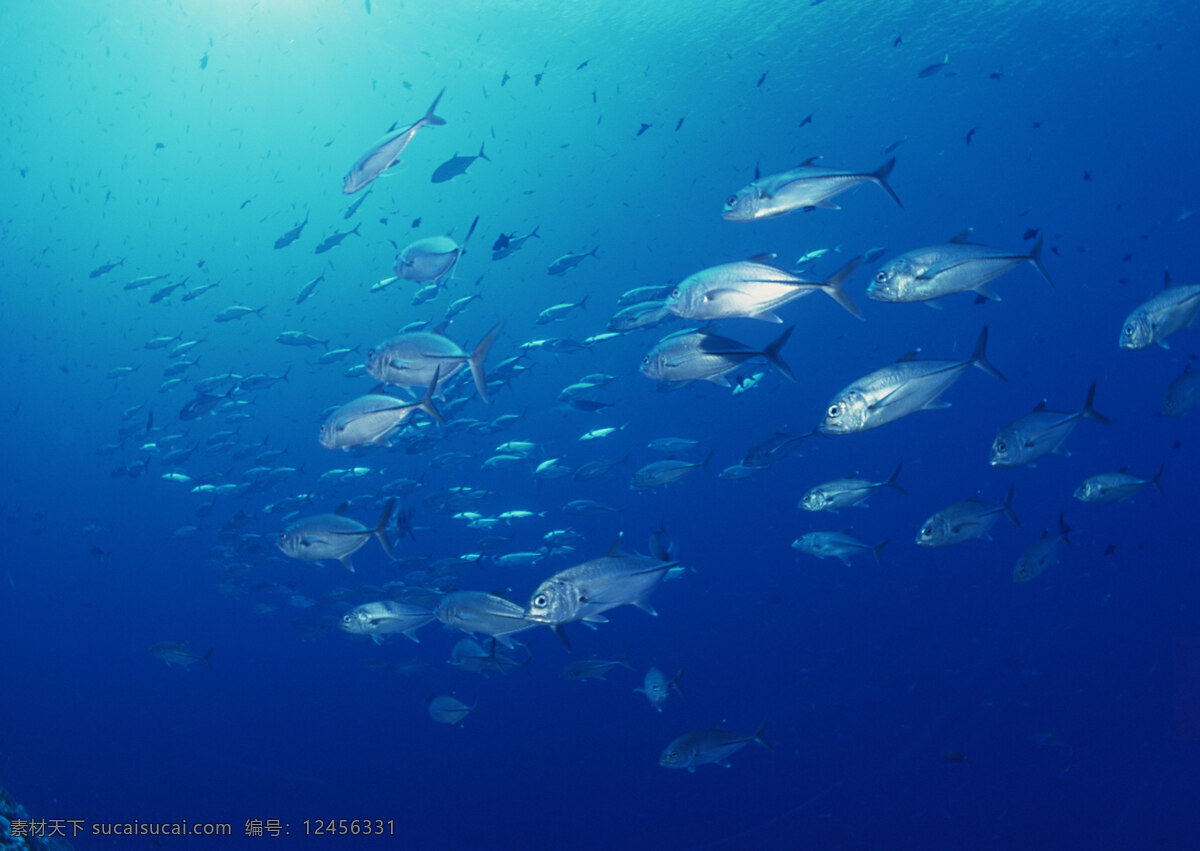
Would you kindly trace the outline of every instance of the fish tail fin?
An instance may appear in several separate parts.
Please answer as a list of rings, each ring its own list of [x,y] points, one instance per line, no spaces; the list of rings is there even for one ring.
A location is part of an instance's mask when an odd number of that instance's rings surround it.
[[[435,114],[436,109],[440,100],[444,94],[445,87],[437,95],[424,116],[422,122],[427,125],[445,125],[445,120]]]
[[[568,652],[572,650],[570,641],[565,631],[560,624],[555,624],[550,627],[554,633],[558,638]]]
[[[781,358],[779,353],[794,330],[794,326],[789,326],[771,343],[764,349],[763,354],[770,364],[789,380],[795,382],[795,377],[787,363]]]
[[[396,560],[386,533],[387,527],[390,522],[395,503],[395,497],[388,500],[382,512],[378,523],[373,532],[374,536],[378,539],[382,547],[389,558],[394,561]]]
[[[986,359],[986,350],[988,338],[988,327],[984,326],[980,333],[972,355],[971,363],[982,370],[989,375],[1002,381],[1007,383],[1007,378]]]
[[[1045,279],[1052,289],[1055,289],[1054,282],[1040,259],[1044,241],[1044,237],[1040,235],[1037,240],[1027,259]]]
[[[468,363],[477,391],[484,403],[491,404],[486,385],[486,376],[484,370],[484,359],[488,351],[498,337],[505,323],[499,322],[491,329],[477,345],[468,359]]]
[[[774,750],[774,748],[764,739],[767,722],[765,718],[764,720],[759,726],[753,737],[753,741],[759,744],[767,750]]]
[[[712,472],[711,467],[710,469],[709,464],[715,452],[715,449],[710,451],[700,465],[702,469],[711,474]]]
[[[529,238],[542,238],[538,234],[538,230],[541,224],[535,226],[531,233],[529,234]]]
[[[871,180],[882,188],[897,204],[902,209],[904,209],[902,203],[890,185],[887,180],[895,165],[895,158],[894,156],[875,171],[871,176]]]
[[[589,295],[585,295],[578,304],[579,308],[586,310],[586,303]]]
[[[1160,464],[1160,467],[1155,475],[1150,482],[1152,483],[1164,498],[1166,495],[1161,485],[1161,477],[1165,468],[1165,461]]]
[[[424,412],[440,425],[445,425],[445,420],[443,416],[433,403],[433,397],[440,379],[440,365],[435,368],[434,376],[421,400],[417,403],[417,407]]]
[[[872,548],[872,553],[879,567],[883,566],[881,555],[882,550],[890,541],[890,539],[885,539]]]
[[[211,663],[210,658],[214,648],[210,647],[206,653],[201,657],[212,671],[213,667]]]
[[[633,670],[633,666],[629,662],[630,649],[627,649],[619,660],[617,660],[618,665],[625,667],[628,669]]]
[[[1067,523],[1063,514],[1061,512],[1059,518],[1059,525],[1060,535],[1063,541],[1069,545],[1071,543],[1068,536],[1071,531],[1071,527]]]
[[[1016,486],[1011,483],[1003,506],[1003,510],[1006,515],[1016,526],[1020,527],[1020,522],[1012,509],[1012,505],[1015,487]]]
[[[485,160],[491,162],[490,158],[485,155],[484,148],[484,142],[481,142],[481,146],[480,151],[477,158],[480,158]]]
[[[889,478],[884,484],[887,486],[897,490],[901,493],[907,495],[907,491],[898,484],[898,477],[901,471],[904,462],[900,462],[895,469]]]
[[[670,681],[669,685],[681,698],[685,696],[680,684],[680,682],[685,672],[685,668],[681,666],[674,678]]]
[[[1097,382],[1093,381],[1086,396],[1084,404],[1080,414],[1081,417],[1093,420],[1106,425],[1110,425],[1111,421],[1093,407],[1094,396]]]
[[[850,261],[833,274],[820,285],[822,290],[826,294],[853,316],[858,319],[862,319],[860,311],[842,287],[843,282],[855,269],[862,259],[861,255]]]

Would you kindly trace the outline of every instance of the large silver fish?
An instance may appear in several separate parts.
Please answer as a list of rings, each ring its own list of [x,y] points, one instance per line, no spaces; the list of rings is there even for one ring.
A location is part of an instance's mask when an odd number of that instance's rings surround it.
[[[495,324],[469,355],[456,343],[442,334],[446,327],[444,322],[433,331],[416,331],[399,334],[368,351],[367,372],[378,381],[400,387],[425,386],[431,384],[436,374],[440,376],[438,383],[443,384],[466,365],[470,370],[478,393],[485,402],[490,402],[483,360],[503,328],[503,323]],[[440,387],[433,392],[440,396]]]
[[[895,163],[894,156],[873,173],[862,173],[835,169],[814,164],[821,157],[813,157],[790,171],[759,178],[727,199],[722,214],[724,220],[743,222],[781,216],[796,210],[829,209],[841,209],[835,204],[828,200],[864,182],[873,182],[882,189],[903,209],[902,203],[887,181]]]
[[[665,748],[659,760],[659,765],[666,768],[685,769],[693,773],[698,765],[713,764],[729,767],[728,758],[749,743],[756,742],[768,750],[773,750],[764,738],[765,720],[753,734],[741,734],[723,729],[718,725],[678,737]]]
[[[1184,371],[1172,381],[1164,395],[1163,406],[1163,415],[1170,417],[1179,417],[1200,403],[1200,371],[1192,371],[1190,363],[1185,366]]]
[[[1173,286],[1168,272],[1165,276],[1164,290],[1139,306],[1125,320],[1118,342],[1122,348],[1134,350],[1157,345],[1169,349],[1166,338],[1191,324],[1200,310],[1200,285]]]
[[[971,358],[963,361],[917,360],[914,353],[905,356],[893,364],[871,373],[847,386],[828,405],[824,419],[819,428],[823,433],[838,434],[856,433],[872,429],[919,410],[929,410],[947,407],[948,403],[938,402],[940,395],[970,367],[975,366],[999,380],[1008,381],[986,358],[987,330],[986,325],[980,333]]]
[[[708,464],[716,450],[710,451],[702,462],[689,462],[679,459],[669,459],[648,464],[638,469],[633,476],[630,488],[636,490],[648,490],[675,483],[696,469],[703,469],[708,470]]]
[[[991,450],[990,465],[1000,467],[1013,467],[1027,465],[1050,453],[1058,452],[1078,421],[1085,418],[1107,425],[1111,422],[1093,408],[1096,385],[1092,382],[1082,408],[1075,412],[1054,411],[1047,409],[1045,399],[1032,412],[1014,421],[1002,429],[993,442]]]
[[[366,541],[374,535],[389,558],[396,559],[386,536],[386,528],[390,519],[395,500],[391,499],[387,503],[375,528],[371,529],[353,519],[339,513],[319,515],[301,519],[290,524],[279,533],[277,546],[287,556],[305,561],[338,560],[350,571],[355,571],[350,557],[365,545]]]
[[[1121,468],[1118,472],[1099,474],[1088,478],[1077,487],[1073,496],[1082,502],[1095,503],[1113,503],[1128,499],[1147,485],[1152,485],[1164,496],[1166,495],[1161,485],[1161,477],[1165,468],[1165,461],[1152,479],[1141,478],[1128,473],[1126,468]]]
[[[453,269],[475,229],[479,219],[476,216],[461,246],[449,235],[424,238],[408,244],[398,255],[393,270],[398,278],[420,283],[429,282],[439,283]]]
[[[389,600],[363,603],[345,613],[340,622],[341,629],[351,634],[368,636],[377,644],[383,644],[383,637],[389,634],[402,634],[414,642],[420,643],[415,634],[419,628],[434,619],[434,613],[427,608],[409,603]]]
[[[445,125],[445,121],[434,113],[445,88],[437,96],[423,117],[405,129],[397,130],[394,125],[388,133],[359,158],[344,179],[343,194],[352,194],[363,189],[384,171],[396,163],[400,155],[411,141],[418,130],[425,126]]]
[[[767,254],[754,257],[748,260],[714,266],[688,276],[667,296],[666,305],[671,312],[683,318],[710,320],[739,317],[753,318],[776,323],[783,322],[773,311],[789,302],[818,290],[822,291],[857,318],[861,318],[859,310],[842,287],[843,282],[858,265],[860,258],[854,258],[823,282],[807,280],[769,263],[774,256]]]
[[[915,539],[919,546],[933,547],[949,546],[972,538],[990,538],[989,531],[1002,513],[1019,527],[1019,521],[1012,509],[1014,487],[1010,485],[1004,504],[997,506],[980,499],[978,493],[968,499],[950,506],[937,512],[925,521]]]
[[[795,380],[791,370],[778,354],[794,330],[794,326],[790,326],[762,351],[704,329],[680,331],[663,338],[644,357],[640,366],[641,373],[651,379],[662,381],[682,381],[705,380],[723,387],[731,386],[725,375],[750,359],[762,357],[788,379]]]
[[[991,282],[1021,263],[1030,262],[1053,288],[1053,282],[1040,259],[1043,241],[1040,236],[1029,254],[1018,254],[969,242],[970,230],[966,230],[952,238],[949,243],[913,250],[891,260],[882,267],[868,286],[867,297],[880,302],[925,302],[953,293],[972,291],[984,298],[1000,300],[989,286]]]
[[[901,461],[887,481],[872,482],[855,476],[838,479],[819,485],[809,490],[800,500],[799,507],[808,511],[828,511],[835,512],[842,508],[858,505],[865,506],[865,501],[873,491],[883,487],[891,487],[903,494],[908,493],[896,482],[903,465]]]
[[[437,422],[444,425],[445,420],[432,402],[432,394],[438,381],[437,370],[425,395],[418,402],[408,402],[382,394],[370,394],[359,397],[335,410],[319,428],[319,442],[324,448],[348,450],[354,447],[365,445],[389,446],[389,439],[409,418],[417,409],[423,411]]]

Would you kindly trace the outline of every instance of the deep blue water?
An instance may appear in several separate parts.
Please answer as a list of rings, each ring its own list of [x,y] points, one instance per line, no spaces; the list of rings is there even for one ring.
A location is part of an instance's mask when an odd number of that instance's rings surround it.
[[[1192,3],[782,2],[491,4],[230,2],[10,5],[4,11],[3,289],[0,298],[5,363],[0,781],[37,817],[106,822],[229,821],[239,847],[247,818],[284,820],[301,848],[304,819],[391,819],[410,847],[1190,847],[1200,751],[1196,416],[1160,417],[1163,392],[1198,349],[1191,331],[1143,352],[1117,348],[1122,318],[1160,288],[1165,267],[1180,284],[1200,276],[1196,8]],[[535,351],[488,408],[463,383],[456,418],[524,417],[492,436],[449,428],[433,450],[327,451],[315,439],[325,410],[371,390],[372,379],[342,374],[409,321],[438,322],[455,298],[481,293],[446,333],[468,349],[503,319],[489,368],[539,337],[584,338],[603,331],[621,293],[770,250],[783,261],[836,245],[812,270],[820,277],[875,245],[888,251],[848,280],[863,323],[818,294],[782,307],[794,384],[773,373],[744,395],[706,383],[664,394],[637,372],[643,353],[681,321],[561,355]],[[368,541],[356,569],[287,560],[273,545],[284,518],[266,505],[313,491],[312,514],[352,499],[352,514],[373,524],[387,482],[424,476],[421,489],[401,500],[418,528],[397,554],[435,559],[475,552],[482,533],[421,501],[439,488],[464,485],[492,490],[479,511],[539,510],[499,552],[533,549],[551,528],[587,533],[577,551],[526,567],[466,566],[442,587],[501,590],[521,605],[549,574],[603,553],[620,530],[634,550],[663,524],[690,573],[655,590],[656,619],[627,606],[594,632],[571,624],[572,653],[539,626],[527,672],[480,678],[445,663],[459,633],[426,625],[418,645],[395,635],[380,648],[331,624],[405,574]],[[865,434],[817,439],[749,480],[697,473],[651,494],[629,489],[654,437],[705,439],[715,474],[779,428],[808,431],[840,388],[918,347],[929,358],[966,358],[982,325],[1004,384],[971,369],[945,395],[952,408],[916,414]],[[1025,263],[996,282],[999,303],[952,295],[937,309],[867,300],[865,286],[883,260],[972,227],[978,241],[1023,253],[1041,233],[1053,290]],[[841,207],[746,224],[721,220],[722,201],[754,178],[823,154],[826,166],[873,171],[899,140],[891,182],[905,209],[868,184],[836,198]],[[1110,426],[1081,422],[1059,454],[1011,471],[988,466],[993,435],[1045,397],[1051,408],[1076,411],[1091,381]],[[407,242],[452,231],[460,241],[477,215],[480,225],[440,295],[417,307],[409,281],[372,293]],[[977,491],[997,502],[1012,483],[1020,528],[1000,520],[991,539],[928,550],[912,542],[924,517]],[[391,124],[415,122],[442,87],[445,126],[424,128],[349,221],[341,176]],[[772,751],[754,745],[691,774],[656,765],[668,741],[718,722],[749,733],[765,718]],[[567,465],[630,456],[605,479],[535,483],[529,466],[495,473],[480,466],[504,440],[530,440]],[[251,419],[177,417],[205,376],[287,372],[287,381],[244,395]],[[902,460],[905,496],[891,490],[833,516],[797,510],[806,489],[855,470],[881,480]],[[199,483],[243,482],[255,459],[232,454],[258,442],[296,470],[269,490],[208,498],[162,476],[182,471]],[[1164,498],[1149,488],[1121,505],[1087,505],[1071,498],[1081,479],[1124,466],[1149,476],[1165,461]],[[882,562],[817,560],[789,548],[800,533],[849,527],[865,542],[890,538]],[[1063,512],[1073,531],[1055,566],[1029,584],[1013,584],[1015,560]],[[557,402],[560,389],[595,371],[617,376],[597,397],[616,404],[593,414]],[[158,335],[201,341],[182,384],[160,391],[170,349],[143,348]],[[660,715],[632,690],[652,663],[686,677]],[[559,680],[569,660],[626,653],[634,667],[585,684]],[[360,349],[340,364],[274,341],[289,329]],[[432,722],[424,700],[450,691],[478,708],[459,729]],[[211,652],[212,667],[169,668],[147,651],[164,640]],[[448,183],[431,184],[434,167],[485,144],[489,158]],[[720,333],[762,347],[781,326],[731,318]],[[610,518],[570,518],[560,506],[586,496],[624,509]],[[490,259],[496,237],[539,228],[539,237],[505,260]],[[588,307],[557,324],[535,325],[540,309],[588,296]],[[599,248],[563,278],[545,274],[557,256]],[[77,847],[151,847],[149,838],[79,838]],[[327,469],[369,466],[354,483],[317,486]],[[359,224],[361,232],[326,254],[312,253],[322,238]],[[208,437],[236,429],[236,448],[206,455]],[[201,446],[181,465],[164,464],[162,446]],[[450,450],[474,456],[460,466],[434,468],[429,459]],[[263,312],[216,324],[218,311],[237,303]],[[589,428],[628,425],[602,441],[578,442]],[[185,288],[150,304],[154,289],[187,278]],[[325,273],[311,299],[295,304],[301,285]],[[162,845],[205,848],[219,840],[177,838]],[[123,284],[151,273],[168,277],[141,290]],[[272,245],[308,215],[294,245]]]

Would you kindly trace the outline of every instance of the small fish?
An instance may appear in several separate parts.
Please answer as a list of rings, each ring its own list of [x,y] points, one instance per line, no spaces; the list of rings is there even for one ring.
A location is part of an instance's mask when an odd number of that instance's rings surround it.
[[[205,654],[201,655],[189,649],[186,644],[170,642],[162,642],[152,645],[149,652],[152,656],[165,662],[169,667],[174,664],[187,669],[195,662],[204,661],[212,671],[210,658],[213,648],[209,649]]]
[[[725,221],[746,222],[782,216],[798,210],[839,209],[830,199],[864,182],[874,183],[882,189],[903,209],[903,205],[887,181],[895,165],[895,157],[891,158],[875,171],[868,173],[840,170],[814,164],[820,157],[813,157],[789,171],[756,178],[753,182],[739,190],[726,200],[721,216]]]
[[[451,695],[440,695],[431,698],[426,702],[427,708],[431,718],[436,722],[456,726],[461,726],[466,717],[471,713],[477,710],[477,705],[469,706]]]
[[[1015,525],[1020,526],[1020,522],[1012,510],[1014,487],[1010,485],[1004,504],[999,506],[983,501],[977,493],[966,500],[947,507],[928,518],[922,526],[916,538],[916,543],[921,546],[932,547],[944,547],[973,538],[990,538],[990,530],[1000,515],[1004,513]]]
[[[350,230],[345,232],[337,232],[327,237],[319,244],[314,249],[314,253],[319,254],[324,253],[340,245],[343,240],[350,235],[358,235],[361,223]]]
[[[668,680],[660,670],[653,666],[646,673],[642,688],[634,688],[635,692],[642,693],[646,696],[651,706],[661,713],[666,702],[669,698],[672,690],[683,698],[683,692],[679,684],[685,670],[681,667],[672,679]]]
[[[593,679],[605,680],[605,674],[616,667],[622,667],[632,670],[632,666],[628,662],[628,653],[619,660],[613,660],[601,659],[594,656],[587,659],[577,660],[566,665],[560,670],[560,679],[565,681],[582,682]]]
[[[461,174],[465,174],[467,170],[478,158],[490,162],[490,158],[486,156],[483,143],[481,143],[479,154],[474,156],[460,156],[456,154],[436,168],[431,178],[431,182],[436,183],[446,182]]]
[[[547,274],[554,276],[561,276],[588,257],[596,257],[598,246],[590,251],[585,253],[568,253],[558,258],[551,263],[547,269]]]
[[[124,284],[123,290],[130,291],[142,288],[170,276],[165,274],[140,276],[131,280]]]
[[[353,202],[352,203],[343,214],[343,218],[347,220],[353,216],[373,190],[369,190],[369,191]]]
[[[729,768],[728,758],[751,742],[756,742],[768,750],[773,750],[764,738],[766,722],[764,721],[753,734],[745,735],[726,730],[717,725],[707,729],[686,734],[676,739],[666,747],[659,759],[659,765],[666,768],[685,769],[693,773],[697,767],[704,764],[714,764]]]
[[[1057,547],[1060,542],[1071,544],[1067,536],[1071,530],[1060,512],[1059,519],[1059,535],[1051,537],[1049,530],[1045,530],[1041,539],[1026,549],[1019,558],[1013,574],[1014,583],[1027,583],[1057,563]]]
[[[865,501],[874,491],[884,487],[890,487],[904,494],[908,493],[896,483],[904,463],[900,462],[887,481],[874,482],[856,477],[848,477],[834,480],[817,486],[808,491],[801,499],[798,507],[808,511],[836,511],[840,509],[857,505],[865,505]]]
[[[304,332],[294,331],[286,331],[277,336],[276,342],[285,345],[301,347],[321,346],[327,348],[329,340],[321,340]]]
[[[920,78],[928,78],[940,72],[949,62],[949,57],[947,53],[941,62],[923,68],[916,74]]]
[[[639,137],[645,133],[649,129],[653,126],[652,124],[642,123],[638,131],[636,132],[635,137]]]
[[[981,128],[975,126],[970,129],[967,133],[965,138],[965,142],[966,146],[969,146],[976,131]]]
[[[236,320],[250,314],[254,314],[260,318],[265,306],[257,309],[242,305],[232,305],[222,310],[214,317],[214,321],[220,323],[224,323]]]
[[[767,72],[763,72],[756,84],[756,87],[761,87],[767,76]]]
[[[832,556],[849,566],[851,557],[862,552],[870,552],[879,566],[882,568],[881,551],[891,540],[886,539],[873,546],[864,543],[850,536],[848,528],[840,532],[816,532],[802,535],[792,542],[792,548],[820,559]]]
[[[1110,424],[1108,418],[1096,411],[1093,405],[1096,385],[1093,380],[1081,409],[1075,412],[1054,411],[1047,409],[1045,400],[1039,403],[1031,413],[1014,421],[1001,430],[992,444],[990,464],[995,467],[1013,467],[1031,464],[1047,454],[1060,451],[1063,444],[1079,419],[1089,419],[1106,425]]]
[[[89,278],[94,279],[103,276],[124,263],[127,258],[122,258],[122,259],[113,263],[104,264],[90,271]]]
[[[1112,503],[1127,500],[1147,485],[1153,485],[1162,495],[1166,496],[1160,482],[1165,466],[1165,461],[1160,467],[1154,477],[1150,479],[1141,478],[1128,473],[1125,467],[1116,472],[1100,474],[1088,478],[1077,487],[1073,496],[1082,502],[1095,503]]]
[[[315,290],[317,286],[325,277],[324,272],[322,274],[306,283],[297,294],[295,303],[298,305],[301,304],[310,297]]]
[[[286,232],[275,241],[274,246],[275,249],[282,249],[294,243],[300,236],[309,219],[309,215],[306,211],[306,217],[302,222]]]
[[[648,464],[637,470],[634,475],[630,487],[635,490],[649,490],[675,483],[696,469],[708,470],[708,464],[716,450],[709,452],[703,461],[695,463],[674,459],[669,459]]]
[[[508,235],[501,233],[492,247],[492,260],[499,260],[507,257],[519,250],[526,241],[531,238],[540,238],[537,232],[539,227],[535,227],[529,234],[519,236],[516,232]]]
[[[343,194],[352,194],[363,189],[387,169],[396,164],[401,154],[422,127],[444,125],[446,121],[435,114],[436,108],[445,91],[444,88],[436,97],[423,117],[403,130],[396,131],[395,124],[387,134],[360,157],[345,177],[342,190]]]

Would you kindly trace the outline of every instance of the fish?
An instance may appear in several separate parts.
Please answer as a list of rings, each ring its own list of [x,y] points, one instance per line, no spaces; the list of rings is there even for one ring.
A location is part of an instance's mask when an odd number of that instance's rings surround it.
[[[1193,371],[1189,362],[1183,372],[1172,381],[1164,395],[1162,410],[1164,415],[1168,417],[1178,417],[1195,407],[1200,401],[1200,371]]]
[[[343,240],[350,235],[359,235],[360,223],[350,230],[345,232],[336,232],[327,237],[313,249],[315,254],[319,254],[324,253],[340,245]]]
[[[292,331],[285,331],[277,336],[276,342],[285,345],[300,347],[308,347],[317,346],[328,347],[329,340],[321,340],[304,332]]]
[[[1094,503],[1112,503],[1126,500],[1148,485],[1153,485],[1161,495],[1166,496],[1160,481],[1165,468],[1165,461],[1151,479],[1140,478],[1127,472],[1128,468],[1123,467],[1116,472],[1095,475],[1083,481],[1075,490],[1073,497],[1083,502]]]
[[[997,506],[980,499],[978,493],[961,502],[952,505],[935,513],[923,523],[915,540],[918,545],[928,547],[944,547],[973,538],[990,538],[990,530],[1002,513],[1017,526],[1021,524],[1012,509],[1014,486],[1010,485],[1003,505]]]
[[[703,469],[708,470],[708,464],[714,454],[714,450],[709,452],[702,462],[695,463],[674,459],[669,459],[648,464],[635,471],[630,488],[636,490],[649,490],[675,483],[696,469]]]
[[[214,317],[214,321],[220,323],[230,322],[250,314],[254,314],[260,318],[265,306],[256,309],[241,305],[232,305],[222,310]]]
[[[643,357],[639,370],[645,377],[660,381],[708,381],[723,387],[731,387],[727,374],[750,360],[761,357],[788,379],[794,381],[794,375],[779,353],[794,330],[791,325],[761,351],[739,342],[706,330],[686,330],[677,332],[662,339]]]
[[[742,465],[746,467],[763,468],[782,458],[791,457],[800,457],[798,449],[804,441],[817,433],[817,429],[807,432],[788,432],[783,429],[779,429],[771,436],[751,447],[743,458]]]
[[[704,441],[695,440],[683,438],[667,437],[654,439],[648,443],[647,448],[653,451],[669,454],[674,454],[685,451],[700,446]]]
[[[618,297],[618,305],[631,305],[650,302],[663,303],[674,289],[673,285],[653,285],[634,288],[627,291]]]
[[[1192,324],[1200,310],[1200,285],[1173,286],[1168,272],[1165,276],[1164,290],[1138,306],[1125,320],[1118,341],[1121,348],[1132,350],[1144,349],[1154,345],[1169,349],[1167,338]]]
[[[440,375],[439,384],[444,383],[460,371],[464,365],[468,367],[480,397],[486,403],[491,403],[483,364],[487,353],[503,329],[502,321],[491,328],[469,355],[457,344],[442,333],[446,327],[444,323],[431,332],[421,331],[402,333],[383,342],[368,351],[366,371],[378,381],[400,387],[423,386],[430,384],[435,373]]]
[[[996,467],[1013,467],[1027,465],[1050,453],[1059,452],[1067,437],[1080,419],[1089,419],[1106,425],[1110,424],[1109,419],[1095,410],[1093,403],[1096,385],[1093,380],[1081,409],[1075,412],[1054,411],[1047,409],[1045,400],[1039,403],[1032,412],[1014,421],[1002,429],[993,442],[990,455],[990,465]]]
[[[553,305],[539,312],[535,320],[535,324],[547,324],[551,322],[560,321],[564,320],[571,312],[577,309],[586,310],[586,307],[587,295],[578,303],[561,303]]]
[[[443,126],[446,121],[434,113],[445,91],[444,87],[438,94],[423,117],[402,130],[396,130],[395,125],[378,141],[358,159],[344,178],[342,193],[347,195],[356,193],[368,185],[387,169],[396,164],[401,154],[423,126]]]
[[[582,253],[568,253],[559,257],[550,264],[547,269],[547,274],[554,276],[561,276],[566,274],[566,272],[575,267],[587,257],[595,257],[598,250],[598,246],[588,252]]]
[[[386,635],[393,634],[401,634],[414,642],[419,643],[416,633],[419,628],[434,619],[433,611],[425,607],[405,602],[385,600],[361,604],[349,610],[342,616],[339,625],[342,630],[351,634],[369,636],[375,644],[382,644]]]
[[[802,535],[793,541],[792,548],[800,552],[822,559],[833,556],[849,566],[851,557],[862,552],[870,552],[880,567],[882,568],[881,551],[891,540],[886,539],[873,546],[864,543],[847,534],[852,530],[848,528],[840,532],[815,532]]]
[[[1060,512],[1059,519],[1059,535],[1051,537],[1049,530],[1044,530],[1042,538],[1026,549],[1019,558],[1013,573],[1013,582],[1018,583],[1027,583],[1038,576],[1050,567],[1057,563],[1057,547],[1060,542],[1070,544],[1068,536],[1071,530]]]
[[[490,636],[506,647],[513,648],[511,634],[532,628],[538,624],[526,619],[524,608],[499,596],[480,591],[467,590],[450,592],[441,597],[434,611],[434,616],[443,623],[472,635],[481,634]]]
[[[484,154],[484,143],[481,143],[479,154],[474,156],[458,156],[457,154],[436,168],[431,178],[431,182],[436,183],[446,182],[461,174],[465,174],[470,165],[480,158],[491,163],[491,159]]]
[[[943,69],[950,61],[947,53],[941,62],[923,68],[916,74],[920,78],[927,78],[935,75]]]
[[[501,233],[492,246],[492,260],[498,260],[503,259],[518,251],[529,238],[539,238],[537,225],[529,234],[519,236],[516,232],[508,235]]]
[[[375,528],[371,529],[353,519],[338,513],[317,515],[294,521],[279,532],[277,543],[278,548],[287,556],[305,561],[338,560],[350,571],[354,572],[351,556],[364,546],[369,537],[375,536],[389,559],[396,560],[386,534],[395,501],[389,498]]]
[[[605,674],[618,666],[632,670],[632,666],[628,662],[628,652],[620,660],[610,660],[592,657],[571,662],[564,666],[560,671],[560,679],[566,681],[581,682],[593,679],[605,680]]]
[[[970,367],[974,366],[1000,381],[1008,381],[986,358],[988,331],[986,325],[981,331],[970,359],[964,361],[916,360],[916,352],[905,355],[893,364],[873,372],[847,386],[829,403],[818,430],[827,434],[852,434],[876,428],[919,410],[930,410],[947,407],[948,403],[939,402],[939,397]]]
[[[558,572],[542,582],[532,594],[524,613],[526,619],[555,628],[571,622],[583,621],[589,624],[606,623],[605,612],[624,605],[633,605],[652,615],[658,615],[650,603],[651,594],[666,572],[677,565],[653,537],[650,542],[656,555],[650,557],[626,553],[622,546],[622,536],[618,535],[606,554]]]
[[[319,283],[324,280],[325,276],[324,273],[306,283],[297,294],[295,302],[298,306],[310,297]]]
[[[769,750],[773,749],[764,738],[766,723],[765,720],[752,735],[741,734],[721,728],[719,724],[704,730],[688,733],[677,738],[665,748],[659,759],[659,766],[675,769],[687,769],[692,774],[699,765],[714,764],[729,768],[728,758],[752,741]]]
[[[600,516],[608,514],[620,513],[624,509],[618,509],[590,499],[577,499],[569,502],[563,506],[563,513],[579,516]]]
[[[722,211],[722,218],[727,221],[746,222],[778,217],[798,210],[841,209],[829,199],[865,182],[873,183],[881,188],[903,209],[903,205],[887,180],[895,166],[895,157],[891,158],[875,171],[868,173],[840,170],[814,164],[821,158],[812,157],[791,170],[756,179],[729,197]]]
[[[146,286],[169,277],[169,274],[162,274],[141,276],[133,279],[124,284],[123,289],[127,291],[132,291]]]
[[[642,687],[632,691],[644,694],[653,708],[661,713],[666,702],[669,698],[672,690],[682,698],[683,692],[679,683],[684,673],[683,666],[671,680],[667,680],[664,674],[658,669],[652,666],[645,675]]]
[[[219,282],[214,282],[202,285],[190,290],[185,290],[182,301],[187,302],[195,299],[209,290],[219,286]]]
[[[213,667],[210,658],[213,648],[209,649],[205,654],[201,655],[190,649],[184,643],[160,642],[151,646],[149,651],[152,656],[165,662],[167,666],[178,665],[187,669],[195,662],[204,661],[212,671]]]
[[[340,449],[347,451],[358,446],[369,445],[390,446],[389,438],[418,410],[422,411],[441,425],[446,421],[432,402],[432,394],[437,382],[437,371],[421,401],[409,402],[382,394],[370,394],[359,397],[335,410],[320,427],[318,438],[320,444],[327,449]]]
[[[353,202],[352,203],[343,214],[343,218],[347,220],[353,216],[361,206],[366,199],[370,195],[371,189],[369,191]]]
[[[477,705],[469,706],[451,695],[440,695],[430,698],[427,702],[427,710],[434,721],[454,726],[461,726],[466,717],[471,713],[477,710]]]
[[[309,213],[306,211],[306,217],[302,222],[287,231],[276,240],[273,247],[278,250],[287,247],[296,241],[300,236],[309,219]]]
[[[661,324],[673,315],[664,300],[640,302],[630,305],[620,310],[612,316],[607,325],[607,331],[623,333],[643,328],[653,327]]]
[[[317,359],[317,363],[322,365],[334,363],[343,360],[344,358],[358,350],[358,346],[353,349],[349,348],[339,348],[330,350],[325,352]]]
[[[953,293],[974,292],[980,298],[999,300],[999,296],[989,287],[992,281],[1024,262],[1031,263],[1053,288],[1053,281],[1041,261],[1043,240],[1040,236],[1029,254],[1018,254],[969,242],[970,230],[965,230],[952,238],[948,243],[909,251],[887,262],[876,274],[867,289],[868,297],[876,301],[892,303],[927,302]]]
[[[437,236],[417,240],[407,245],[397,257],[393,270],[399,278],[420,283],[429,282],[439,283],[453,269],[464,249],[449,236]],[[471,235],[478,221],[477,216],[464,240],[464,245]]]
[[[861,258],[854,258],[824,281],[808,281],[768,262],[775,256],[767,254],[754,256],[750,260],[718,265],[690,275],[670,292],[666,300],[667,307],[674,314],[683,318],[708,320],[739,317],[752,318],[775,323],[783,323],[774,310],[796,299],[818,290],[825,293],[853,316],[861,319],[861,314],[841,285],[857,266]]]
[[[811,489],[801,498],[798,507],[808,511],[828,511],[835,512],[842,508],[860,505],[865,507],[865,500],[875,491],[884,487],[890,487],[904,494],[908,493],[896,482],[903,466],[901,461],[887,480],[878,482],[873,482],[853,476],[826,482]]]
[[[187,278],[176,283],[163,286],[151,294],[149,301],[151,303],[158,303],[170,295],[176,290],[185,285]],[[188,297],[185,292],[185,299]]]
[[[121,260],[111,263],[103,264],[89,272],[89,278],[93,279],[98,278],[110,272],[124,263],[127,258],[122,258]]]

